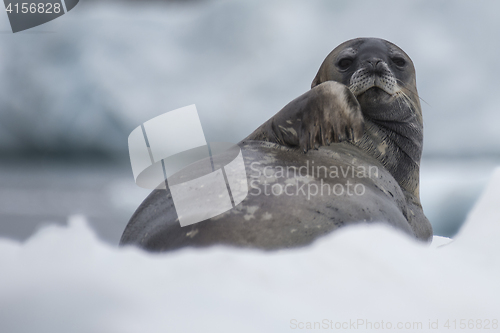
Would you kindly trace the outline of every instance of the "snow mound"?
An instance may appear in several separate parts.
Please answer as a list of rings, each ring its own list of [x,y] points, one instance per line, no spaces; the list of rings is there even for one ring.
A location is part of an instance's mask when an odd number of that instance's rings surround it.
[[[497,220],[500,215],[500,169],[497,169],[489,186],[469,216],[466,224],[451,244],[434,248],[450,241],[439,237],[433,247],[419,243],[388,227],[381,225],[367,225],[345,228],[305,248],[267,253],[259,251],[217,247],[205,249],[187,249],[172,253],[152,255],[135,248],[116,249],[99,242],[81,217],[71,217],[67,228],[52,226],[41,230],[24,244],[0,239],[0,327],[2,332],[284,332],[310,325],[326,330],[341,326],[363,332],[391,330],[405,326],[407,331],[427,331],[446,330],[445,324],[458,327],[461,319],[472,325],[491,323],[497,319],[500,302],[500,260],[497,254],[500,249],[500,225]]]

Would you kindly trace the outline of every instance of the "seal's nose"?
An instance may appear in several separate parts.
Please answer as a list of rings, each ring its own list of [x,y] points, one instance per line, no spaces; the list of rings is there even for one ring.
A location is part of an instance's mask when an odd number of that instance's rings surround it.
[[[373,58],[366,60],[367,66],[367,68],[373,73],[379,74],[382,73],[383,69],[383,60],[379,58]]]

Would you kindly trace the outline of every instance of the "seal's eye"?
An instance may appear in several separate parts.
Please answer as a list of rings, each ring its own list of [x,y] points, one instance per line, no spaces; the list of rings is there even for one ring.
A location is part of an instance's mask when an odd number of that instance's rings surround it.
[[[348,58],[342,58],[338,63],[338,67],[343,70],[347,69],[348,68],[352,65],[353,61],[352,59]]]
[[[397,66],[402,67],[406,64],[406,62],[403,58],[399,57],[396,57],[391,60],[397,65]]]

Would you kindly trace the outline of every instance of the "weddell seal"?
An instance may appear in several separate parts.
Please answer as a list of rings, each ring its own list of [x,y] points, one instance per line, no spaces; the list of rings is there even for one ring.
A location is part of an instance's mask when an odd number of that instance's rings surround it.
[[[121,238],[121,245],[134,244],[151,251],[167,251],[189,246],[197,247],[220,244],[269,250],[302,246],[343,226],[358,223],[386,223],[420,240],[429,241],[432,237],[432,227],[423,212],[419,197],[419,167],[422,151],[423,123],[413,63],[406,53],[390,42],[374,38],[358,38],[342,43],[326,57],[312,83],[311,89],[294,100],[238,144],[243,154],[249,187],[248,196],[240,204],[220,215],[185,227],[180,226],[169,188],[154,190],[139,207],[130,220]]]

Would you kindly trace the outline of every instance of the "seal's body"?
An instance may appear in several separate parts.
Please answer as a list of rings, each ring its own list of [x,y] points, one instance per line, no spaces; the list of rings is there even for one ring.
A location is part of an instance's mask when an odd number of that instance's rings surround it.
[[[265,249],[277,249],[304,245],[344,225],[362,222],[385,222],[419,239],[428,240],[432,237],[432,229],[422,210],[419,198],[419,166],[422,149],[423,132],[422,115],[416,85],[414,67],[409,57],[394,44],[380,39],[362,38],[344,42],[327,56],[313,82],[311,90],[291,102],[239,144],[242,150],[251,190],[247,198],[235,208],[211,219],[181,228],[168,190],[155,190],[141,205],[131,219],[121,239],[121,244],[136,244],[146,249],[158,251],[171,250],[187,246],[205,246],[215,244],[224,244]],[[290,174],[290,170],[296,171],[302,168],[303,172]]]

